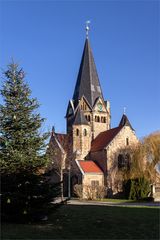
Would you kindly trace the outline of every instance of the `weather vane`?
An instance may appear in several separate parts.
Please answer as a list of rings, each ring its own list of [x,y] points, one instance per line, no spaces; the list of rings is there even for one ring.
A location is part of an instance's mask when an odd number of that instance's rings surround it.
[[[126,107],[124,107],[123,110],[124,116],[126,113]]]
[[[86,36],[88,39],[89,28],[90,30],[89,26],[90,22],[88,19],[86,22]]]

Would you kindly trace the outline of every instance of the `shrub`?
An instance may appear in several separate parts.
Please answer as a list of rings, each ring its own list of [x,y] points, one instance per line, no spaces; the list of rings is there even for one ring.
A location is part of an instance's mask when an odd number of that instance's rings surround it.
[[[130,179],[126,182],[124,184],[124,188],[125,196],[129,199],[136,200],[140,200],[148,197],[149,193],[151,189],[150,190],[150,185],[148,181],[143,177],[142,178]]]
[[[96,186],[94,189],[93,187],[89,185],[85,185],[84,187],[81,185],[76,184],[74,187],[74,192],[78,198],[79,197],[80,199],[84,198],[88,200],[100,199],[104,198],[105,194],[105,187],[103,186]]]
[[[101,199],[103,199],[105,195],[105,187],[103,186],[97,186],[96,191],[96,198]]]
[[[80,184],[76,184],[74,187],[74,193],[78,198],[82,199],[83,197],[83,186]]]

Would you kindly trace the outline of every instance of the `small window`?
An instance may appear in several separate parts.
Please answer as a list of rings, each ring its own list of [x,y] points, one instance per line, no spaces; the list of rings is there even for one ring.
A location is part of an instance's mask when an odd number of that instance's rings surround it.
[[[101,117],[101,121],[103,124],[104,120],[104,117]]]
[[[106,123],[106,117],[104,117],[104,123]]]
[[[95,116],[95,122],[100,122],[100,117],[99,116]]]
[[[87,131],[88,130],[84,129],[84,136],[87,136]]]
[[[126,138],[126,144],[128,147],[129,143],[129,138]]]
[[[90,123],[90,115],[88,115],[88,120]]]
[[[79,136],[79,129],[76,129],[76,136]]]
[[[91,182],[91,186],[92,190],[95,190],[98,185],[99,187],[99,181],[95,180],[97,181],[94,180],[92,181]]]

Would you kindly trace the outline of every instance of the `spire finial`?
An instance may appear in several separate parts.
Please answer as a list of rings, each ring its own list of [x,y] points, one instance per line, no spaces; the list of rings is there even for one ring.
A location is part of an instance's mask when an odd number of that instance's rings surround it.
[[[123,114],[126,115],[126,107],[124,107],[123,110]]]
[[[56,132],[55,131],[55,126],[52,126],[52,133]]]
[[[88,35],[90,28],[89,29],[90,20],[87,20],[86,23],[86,38],[88,38]]]

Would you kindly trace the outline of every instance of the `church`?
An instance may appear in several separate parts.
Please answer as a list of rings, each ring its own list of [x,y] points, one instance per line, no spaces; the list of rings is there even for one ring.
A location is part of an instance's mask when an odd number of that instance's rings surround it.
[[[56,169],[59,176],[64,183],[64,194],[69,196],[74,193],[74,187],[77,183],[83,187],[83,196],[85,199],[87,187],[95,188],[101,186],[105,188],[106,194],[110,192],[113,194],[121,190],[121,181],[116,176],[118,170],[129,164],[130,157],[127,151],[129,147],[138,143],[138,139],[132,126],[128,118],[125,113],[122,116],[117,127],[111,128],[111,117],[110,102],[104,99],[103,94],[94,59],[88,35],[89,26],[86,26],[86,37],[78,74],[72,99],[69,101],[66,113],[66,134],[57,133],[53,127],[52,131],[49,146],[52,158],[51,161]],[[61,174],[57,171],[61,168]],[[56,175],[52,179],[56,181]]]

